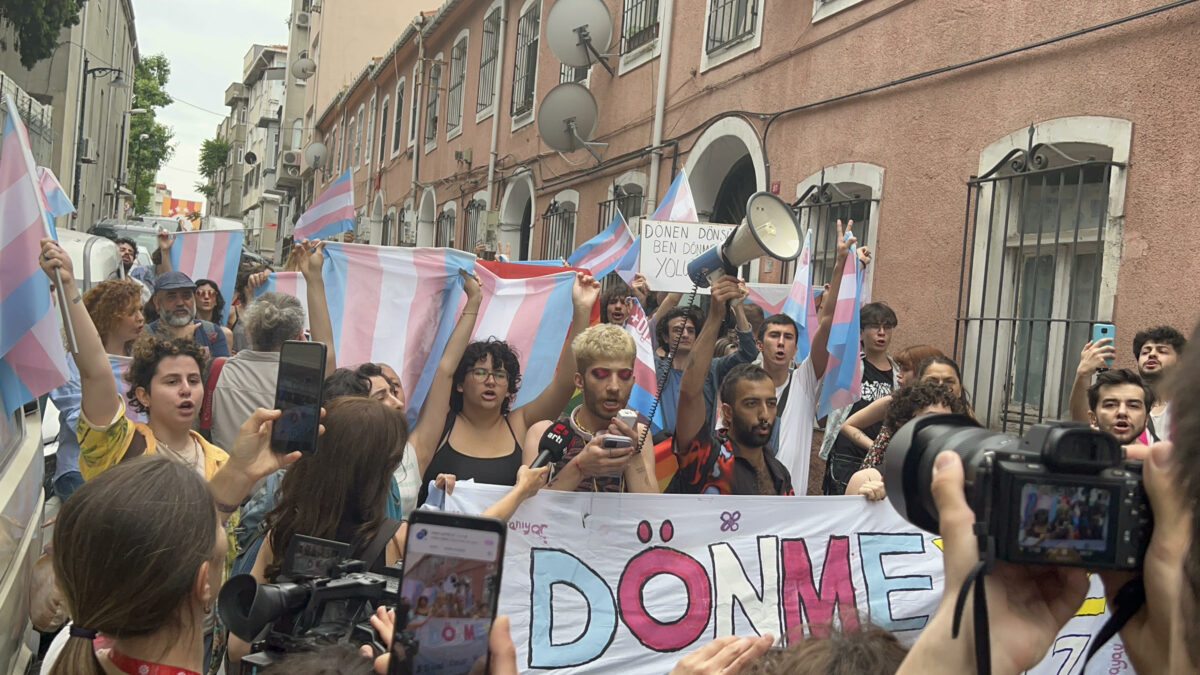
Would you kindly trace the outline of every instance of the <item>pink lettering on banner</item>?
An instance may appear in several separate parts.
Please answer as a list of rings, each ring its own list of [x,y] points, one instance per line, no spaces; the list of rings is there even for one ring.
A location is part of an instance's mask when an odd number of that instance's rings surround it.
[[[620,615],[634,636],[646,647],[660,652],[680,650],[697,640],[708,626],[711,607],[711,587],[707,572],[699,562],[681,551],[664,547],[653,547],[635,555],[625,567],[618,585]],[[648,613],[642,598],[643,588],[650,579],[661,574],[673,575],[684,583],[687,596],[687,607],[682,616],[673,622],[660,622]]]
[[[804,539],[786,539],[782,541],[784,630],[789,642],[800,637],[806,623],[812,635],[826,638],[830,633],[835,605],[844,631],[857,630],[859,620],[854,587],[851,578],[849,537],[830,535],[819,587],[815,585],[811,559]]]

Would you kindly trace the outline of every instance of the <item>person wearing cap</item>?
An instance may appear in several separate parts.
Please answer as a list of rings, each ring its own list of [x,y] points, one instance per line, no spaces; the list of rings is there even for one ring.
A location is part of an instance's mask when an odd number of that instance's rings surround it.
[[[148,332],[170,338],[191,338],[212,357],[230,357],[228,344],[222,330],[216,324],[196,318],[195,283],[183,272],[171,270],[159,275],[155,281],[153,301],[160,317],[146,326]]]

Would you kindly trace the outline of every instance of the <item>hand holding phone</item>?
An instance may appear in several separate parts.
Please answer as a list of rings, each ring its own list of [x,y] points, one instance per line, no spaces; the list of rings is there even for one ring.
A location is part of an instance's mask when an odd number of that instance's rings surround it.
[[[400,617],[392,641],[388,675],[406,675],[416,672],[436,672],[443,675],[467,675],[479,660],[489,658],[489,638],[499,596],[506,527],[500,520],[424,510],[417,510],[411,515],[406,542],[404,571],[401,581],[401,599],[410,608],[406,617]],[[406,641],[420,646],[414,653],[408,653],[403,646]]]
[[[1112,347],[1115,336],[1115,328],[1112,324],[1106,323],[1098,323],[1093,325],[1092,336],[1091,341],[1094,348],[1101,346],[1097,344],[1102,340],[1106,339],[1110,340],[1104,346]],[[1107,356],[1104,360],[1104,368],[1111,368],[1113,364],[1114,360],[1112,356]]]

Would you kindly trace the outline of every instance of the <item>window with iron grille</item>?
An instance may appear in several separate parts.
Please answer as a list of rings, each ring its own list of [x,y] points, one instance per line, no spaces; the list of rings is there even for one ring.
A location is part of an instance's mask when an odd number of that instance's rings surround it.
[[[362,154],[363,137],[367,134],[364,125],[364,110],[365,106],[360,105],[355,122],[355,127],[356,131],[354,137],[353,149],[351,157],[351,166],[356,166],[361,162]]]
[[[394,154],[398,152],[400,147],[404,106],[405,85],[406,83],[403,78],[397,84],[394,99],[394,118],[392,132],[391,152]]]
[[[363,147],[362,152],[362,164],[368,165],[372,154],[374,137],[374,117],[376,110],[376,103],[373,96],[367,111],[366,126],[363,127],[362,140]]]
[[[398,224],[396,218],[396,210],[392,207],[384,216],[381,226],[381,231],[380,244],[384,246],[394,246]]]
[[[463,97],[465,74],[465,65],[468,43],[467,37],[463,37],[460,41],[455,44],[452,50],[450,66],[450,83],[448,91],[448,99],[446,120],[447,134],[461,128],[463,112]]]
[[[619,209],[627,223],[632,219],[639,217],[642,213],[642,209],[644,196],[639,185],[629,184],[623,186],[619,185],[614,187],[614,198],[599,202],[597,232],[601,231],[609,225]]]
[[[417,238],[416,224],[409,209],[407,207],[400,209],[397,215],[397,220],[400,230],[399,236],[400,238],[399,244],[402,246],[415,246]]]
[[[480,66],[480,76],[477,92],[477,114],[480,114],[491,107],[494,101],[497,82],[496,64],[499,50],[500,16],[500,8],[496,7],[484,19],[482,31],[483,36]]]
[[[339,171],[343,171],[354,163],[353,154],[357,144],[357,128],[356,123],[352,117],[347,126],[345,148],[340,162]]]
[[[467,202],[464,208],[465,234],[462,245],[464,250],[469,251],[473,251],[474,247],[477,242],[482,241],[480,230],[480,220],[485,208],[485,201],[477,199],[472,199]]]
[[[853,233],[860,244],[870,241],[870,218],[875,202],[870,188],[856,183],[831,183],[821,182],[810,187],[792,206],[801,227],[801,232],[810,232],[812,237],[810,255],[813,287],[819,287],[832,278],[836,258],[838,219],[844,224],[853,221]],[[791,261],[785,264],[784,279],[791,282],[798,262]]]
[[[437,217],[436,226],[436,234],[435,247],[454,247],[455,237],[455,227],[456,215],[453,210],[445,210]]]
[[[576,215],[576,208],[574,203],[552,201],[542,216],[543,225],[542,250],[544,259],[550,260],[567,258],[574,250]]]
[[[625,0],[622,13],[622,54],[627,54],[649,43],[658,37],[660,28],[659,15],[659,0]]]
[[[512,98],[510,115],[514,118],[531,112],[534,106],[535,84],[537,72],[538,43],[540,12],[540,2],[533,2],[519,18],[517,33]]]
[[[568,66],[565,64],[560,64],[560,83],[565,83],[570,82],[586,84],[589,74],[590,69],[586,67],[579,68]]]
[[[1017,433],[1048,419],[1066,419],[1069,415],[1068,401],[1082,346],[1090,339],[1091,326],[1099,317],[1110,182],[1125,166],[1111,160],[1113,149],[1100,145],[1075,143],[1031,145],[1011,152],[985,175],[968,180],[968,216],[965,224],[955,343],[963,370],[964,388],[971,390],[979,419],[994,428]]]
[[[385,97],[382,102],[380,111],[379,122],[380,137],[378,147],[378,160],[381,166],[383,164],[386,156],[387,146],[387,137],[389,125],[389,107],[390,99]]]
[[[707,29],[706,52],[711,54],[753,36],[757,25],[758,0],[710,0]]]
[[[440,101],[441,74],[442,66],[436,62],[430,65],[427,92],[427,99],[425,127],[425,141],[427,145],[435,141],[438,127],[438,112]],[[440,53],[434,61],[441,61]]]

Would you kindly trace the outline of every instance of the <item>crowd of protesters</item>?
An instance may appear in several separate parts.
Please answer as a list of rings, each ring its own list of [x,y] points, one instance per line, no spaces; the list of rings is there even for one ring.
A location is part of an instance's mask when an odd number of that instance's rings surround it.
[[[471,341],[482,297],[479,281],[464,273],[465,299],[420,410],[409,411],[404,389],[389,363],[338,363],[322,277],[323,244],[296,243],[287,263],[306,279],[306,302],[279,292],[253,293],[271,270],[246,266],[232,289],[170,269],[163,238],[154,269],[134,267],[135,247],[116,276],[80,294],[68,255],[50,239],[42,244],[40,264],[52,280],[59,273],[78,345],[70,381],[51,394],[63,421],[52,491],[63,502],[53,534],[54,569],[71,618],[46,657],[46,673],[150,672],[137,669],[160,664],[187,673],[234,667],[249,645],[225,634],[213,612],[218,590],[231,571],[248,571],[264,583],[279,576],[279,554],[298,533],[344,542],[374,570],[404,559],[405,519],[426,500],[431,486],[449,489],[463,479],[513,488],[485,514],[505,519],[540,489],[593,492],[765,495],[806,494],[810,466],[826,494],[884,498],[881,469],[891,437],[909,420],[929,412],[975,416],[958,364],[935,344],[896,349],[891,340],[900,318],[885,302],[860,307],[862,384],[860,400],[817,421],[814,411],[830,356],[825,347],[836,303],[820,303],[808,355],[796,363],[800,327],[786,314],[765,315],[734,276],[715,280],[705,312],[678,294],[655,292],[639,275],[628,286],[576,275],[570,328],[551,383],[524,405],[513,405],[521,383],[520,356],[502,340]],[[1145,482],[1155,513],[1154,541],[1145,563],[1146,604],[1121,633],[1138,673],[1191,672],[1200,660],[1200,625],[1191,618],[1200,604],[1200,564],[1183,564],[1194,541],[1190,509],[1200,485],[1200,360],[1177,329],[1161,326],[1138,332],[1127,368],[1111,338],[1084,345],[1070,398],[1070,417],[1116,437],[1129,457],[1146,460]],[[796,641],[786,651],[766,653],[773,637],[721,638],[681,658],[674,672],[973,672],[975,651],[969,637],[951,638],[951,590],[911,651],[877,628]],[[992,672],[1018,673],[1041,660],[1058,630],[1080,604],[1086,585],[1082,572],[1005,567],[986,581],[988,595],[1009,599],[991,603]],[[276,454],[269,447],[280,350],[287,340],[312,340],[328,344],[321,451],[309,456]],[[978,557],[957,454],[939,455],[932,482],[945,542],[946,589],[957,589]],[[632,297],[644,305],[651,322],[663,425],[650,435],[648,419],[621,420],[633,389],[637,345],[621,326],[633,313]],[[368,672],[381,666],[351,650],[333,650],[294,657],[283,672]],[[573,433],[564,457],[541,469],[528,468],[544,431],[558,421]],[[515,655],[503,616],[491,632],[492,672],[516,672]],[[869,264],[869,255],[851,256],[852,235],[841,243],[824,297],[838,297],[842,266]],[[656,476],[655,447],[669,447],[678,467],[662,491]],[[384,610],[372,622],[390,637],[392,617]],[[632,441],[613,448],[603,441],[613,435]],[[1114,594],[1119,581],[1110,575],[1105,586]],[[597,304],[601,323],[588,325]]]

